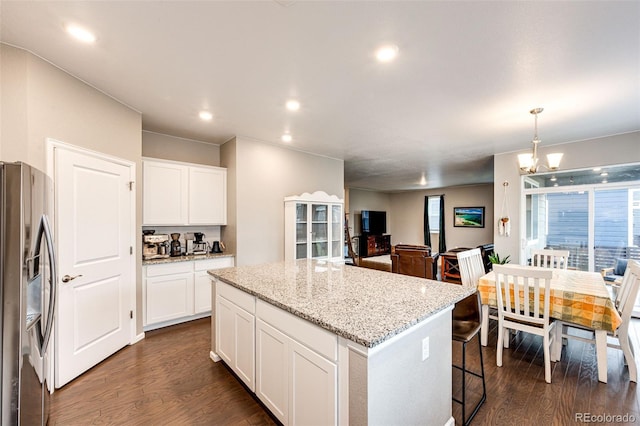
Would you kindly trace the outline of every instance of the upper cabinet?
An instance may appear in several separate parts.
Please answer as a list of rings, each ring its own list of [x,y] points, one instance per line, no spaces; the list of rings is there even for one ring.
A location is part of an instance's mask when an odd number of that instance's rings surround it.
[[[146,159],[143,163],[143,225],[226,225],[226,168]]]

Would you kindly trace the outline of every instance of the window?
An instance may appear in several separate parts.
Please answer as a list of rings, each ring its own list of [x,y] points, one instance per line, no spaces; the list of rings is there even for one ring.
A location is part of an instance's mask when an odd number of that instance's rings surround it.
[[[589,271],[599,271],[603,268],[613,266],[617,258],[640,259],[640,182],[638,173],[639,165],[601,168],[600,169],[567,172],[527,177],[523,180],[525,209],[524,214],[524,234],[526,238],[526,246],[524,250],[524,259],[530,259],[530,250],[538,248],[566,249],[570,251],[569,267]],[[535,179],[539,180],[537,185],[526,184]]]
[[[428,199],[429,224],[430,232],[433,233],[439,233],[440,215],[440,196],[429,196]]]

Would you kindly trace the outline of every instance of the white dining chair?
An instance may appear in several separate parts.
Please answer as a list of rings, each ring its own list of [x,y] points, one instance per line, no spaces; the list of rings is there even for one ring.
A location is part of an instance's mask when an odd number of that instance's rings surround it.
[[[556,336],[554,331],[555,323],[550,321],[550,283],[554,272],[550,269],[535,269],[514,265],[501,265],[495,264],[493,268],[495,273],[496,293],[499,323],[496,359],[497,366],[501,367],[503,362],[503,351],[505,335],[509,338],[508,330],[517,330],[542,336],[543,342],[545,373],[545,381],[551,384],[551,346]]]
[[[567,269],[569,258],[569,250],[545,249],[535,249],[531,251],[532,257],[532,266],[536,266],[548,268]]]
[[[479,248],[468,250],[456,253],[461,281],[463,286],[477,289],[479,278],[485,274],[485,271],[481,252]]]
[[[629,330],[631,317],[640,287],[640,262],[631,259],[628,264],[619,289],[614,302],[621,317],[622,321],[618,328],[613,332],[609,334],[610,339],[607,339],[607,347],[610,347],[622,350],[624,356],[625,362],[628,366],[630,381],[637,383],[637,368],[634,356],[634,351],[632,341],[629,336]],[[556,333],[556,342],[558,342],[563,338],[578,340],[590,343],[595,344],[595,330],[583,326],[565,322],[558,322]],[[587,330],[593,332],[591,338],[587,338],[568,333],[572,329]],[[556,343],[554,357],[559,360],[562,346]],[[606,352],[604,345],[601,349]]]

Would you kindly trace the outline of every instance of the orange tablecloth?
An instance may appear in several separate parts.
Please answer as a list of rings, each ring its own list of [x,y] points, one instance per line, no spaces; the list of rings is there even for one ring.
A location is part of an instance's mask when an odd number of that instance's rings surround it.
[[[550,317],[598,330],[615,331],[621,323],[621,318],[610,297],[603,279],[599,273],[570,270],[554,269],[553,277],[551,281],[551,296]],[[495,307],[496,303],[495,275],[493,271],[486,274],[480,278],[478,288],[483,304]]]

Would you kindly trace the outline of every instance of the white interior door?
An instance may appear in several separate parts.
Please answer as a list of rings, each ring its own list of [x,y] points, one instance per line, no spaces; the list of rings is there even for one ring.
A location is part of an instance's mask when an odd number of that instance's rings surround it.
[[[59,287],[56,329],[55,384],[60,387],[128,344],[131,339],[131,313],[134,309],[132,296],[135,292],[135,277],[132,254],[134,216],[132,206],[135,198],[128,182],[133,180],[133,166],[122,164],[108,158],[102,158],[94,155],[56,147],[54,151],[56,234],[59,264],[58,283]]]

